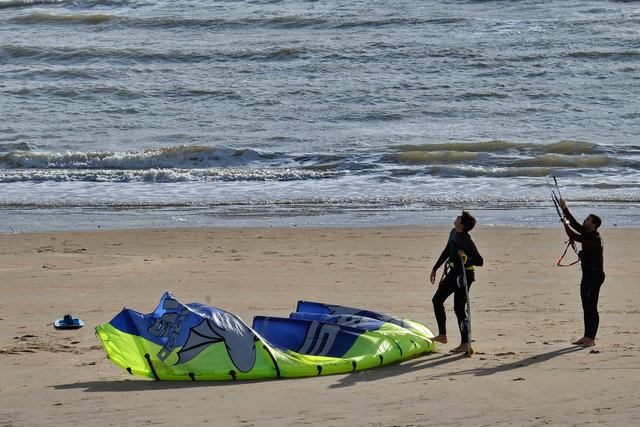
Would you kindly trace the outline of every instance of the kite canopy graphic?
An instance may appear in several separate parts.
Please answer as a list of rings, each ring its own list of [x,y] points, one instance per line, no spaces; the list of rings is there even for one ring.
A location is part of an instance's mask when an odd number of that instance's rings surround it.
[[[112,362],[135,375],[163,380],[205,380],[260,379],[310,376],[343,373],[375,367],[421,355],[435,349],[434,334],[425,326],[407,319],[366,310],[322,303],[299,301],[296,312],[285,318],[256,316],[251,328],[234,314],[200,303],[181,304],[171,293],[166,292],[155,311],[145,315],[126,308],[108,323],[97,327],[96,331],[107,355]]]

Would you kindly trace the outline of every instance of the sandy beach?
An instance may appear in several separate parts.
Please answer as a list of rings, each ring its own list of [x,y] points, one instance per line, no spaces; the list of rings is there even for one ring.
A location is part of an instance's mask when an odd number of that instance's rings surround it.
[[[449,341],[428,355],[393,365],[347,375],[243,382],[184,382],[154,381],[132,376],[107,360],[93,328],[109,321],[124,307],[145,313],[153,311],[164,291],[171,291],[182,303],[203,302],[237,314],[250,325],[254,315],[289,315],[300,299],[341,304],[394,314],[419,321],[437,332],[431,302],[435,287],[427,282],[430,269],[445,244],[449,227],[297,228],[211,228],[0,234],[0,375],[0,426],[84,425],[159,425],[290,426],[303,424],[340,426],[367,425],[391,426],[466,425],[638,425],[640,421],[640,289],[635,282],[640,277],[639,228],[603,228],[606,279],[600,295],[600,326],[596,347],[584,349],[570,345],[583,334],[578,265],[562,269],[554,264],[564,249],[565,236],[561,228],[479,227],[471,233],[486,263],[478,270],[471,294],[473,338],[477,354],[471,358],[448,353],[459,341],[451,299],[447,303]],[[77,330],[55,331],[52,321],[68,312],[82,319],[86,326]]]

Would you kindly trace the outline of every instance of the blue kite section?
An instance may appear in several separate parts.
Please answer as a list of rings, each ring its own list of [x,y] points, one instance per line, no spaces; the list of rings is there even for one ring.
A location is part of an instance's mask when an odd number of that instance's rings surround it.
[[[330,357],[343,357],[351,348],[357,339],[365,330],[329,323],[302,319],[256,316],[253,323],[254,331],[272,345],[284,350],[291,350],[301,354]]]
[[[383,323],[391,323],[405,328],[411,325],[406,320],[400,317],[369,310],[366,310],[345,306],[306,301],[298,301],[296,313],[311,313],[331,315],[352,316],[357,316],[371,320],[377,320]]]
[[[121,331],[133,335],[137,335],[158,345],[165,346],[169,343],[174,347],[182,347],[188,339],[188,334],[181,334],[180,330],[189,330],[207,319],[217,324],[219,317],[227,313],[223,310],[200,303],[181,304],[170,292],[165,292],[154,312],[146,315],[130,309],[125,308],[111,320],[110,324]]]

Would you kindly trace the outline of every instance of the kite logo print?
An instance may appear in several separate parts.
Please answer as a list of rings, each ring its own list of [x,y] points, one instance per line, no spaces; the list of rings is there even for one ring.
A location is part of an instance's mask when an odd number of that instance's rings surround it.
[[[176,364],[186,363],[194,358],[209,346],[223,341],[230,359],[239,371],[248,372],[254,367],[256,359],[256,351],[255,342],[257,338],[251,329],[234,315],[227,312],[219,314],[213,315],[211,319],[206,318],[198,325],[190,329],[188,338],[182,349],[178,352],[179,360]]]
[[[306,335],[305,340],[298,350],[299,353],[320,356],[325,356],[331,349],[341,328],[339,325],[329,324],[324,324],[313,320],[310,325]]]
[[[147,329],[150,334],[160,338],[168,337],[167,341],[163,348],[157,354],[159,360],[164,361],[172,353],[175,348],[183,322],[189,311],[187,308],[174,299],[164,299],[163,309],[168,310],[174,310],[171,312],[166,312],[159,318],[155,322],[152,326]]]

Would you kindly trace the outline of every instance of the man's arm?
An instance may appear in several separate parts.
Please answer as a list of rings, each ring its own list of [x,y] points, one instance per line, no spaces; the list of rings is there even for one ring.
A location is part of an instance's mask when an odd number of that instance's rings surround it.
[[[445,262],[448,257],[448,253],[449,243],[447,243],[447,245],[436,262],[430,274],[430,282],[435,285],[436,274],[436,270]]]
[[[470,239],[471,246],[469,251],[468,254],[467,252],[468,260],[472,265],[479,266],[477,267],[483,266],[483,258],[479,253],[474,242]]]
[[[449,250],[449,243],[447,243],[446,247],[445,247],[440,256],[436,262],[432,270],[432,271],[436,271],[448,258]]]
[[[569,234],[569,230],[567,228],[567,224],[578,234],[584,234],[585,231],[582,225],[577,221],[575,219],[570,212],[567,206],[565,201],[563,199],[559,199],[559,204],[562,210],[565,217],[568,221],[568,224],[564,221],[565,227],[570,238],[572,238],[571,234]],[[575,235],[576,233],[571,233]]]
[[[479,267],[483,265],[483,257],[479,253],[475,244],[468,234],[464,242],[464,249],[458,252],[467,256],[467,261],[464,265],[473,265]]]

